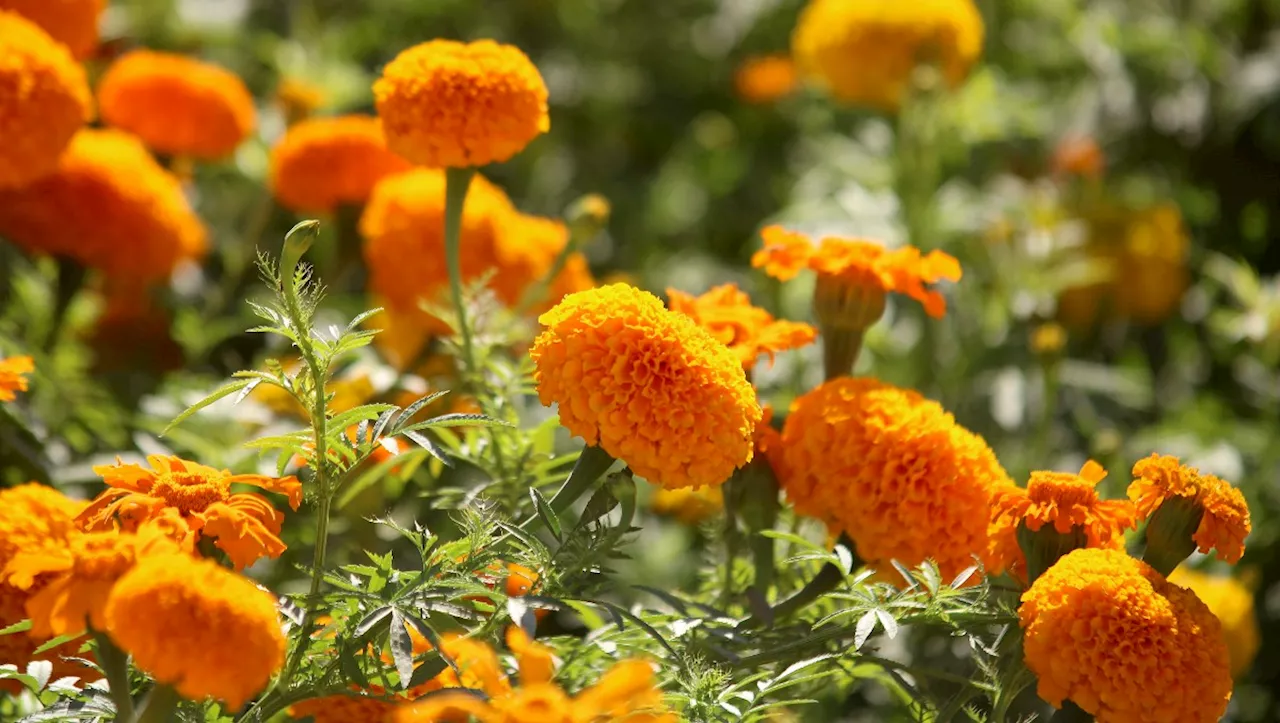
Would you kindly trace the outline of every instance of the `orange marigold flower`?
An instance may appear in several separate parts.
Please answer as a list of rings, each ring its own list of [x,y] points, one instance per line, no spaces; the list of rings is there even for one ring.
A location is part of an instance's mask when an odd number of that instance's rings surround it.
[[[737,357],[684,314],[669,312],[654,295],[620,283],[570,295],[538,319],[545,328],[531,350],[540,400],[546,405],[558,403],[560,422],[576,436],[627,463],[635,473],[667,488],[721,485],[735,469],[751,461],[753,433],[762,413]]]
[[[1020,576],[1024,574],[1026,562],[1017,539],[1017,530],[1021,524],[1034,533],[1049,523],[1059,534],[1066,534],[1078,527],[1083,531],[1091,548],[1122,549],[1124,529],[1136,527],[1133,504],[1126,500],[1100,500],[1094,487],[1106,476],[1106,470],[1090,459],[1077,474],[1033,470],[1026,488],[1003,485],[994,490],[989,530],[991,553],[988,564],[993,575],[1009,568]]]
[[[24,392],[28,390],[29,384],[26,376],[35,370],[33,359],[27,355],[0,359],[0,402],[10,402],[16,399],[16,392]]]
[[[309,119],[292,126],[270,153],[270,185],[278,201],[286,207],[299,212],[315,211],[332,212],[341,204],[360,205],[366,201],[377,183],[385,177],[410,169],[409,163],[388,150],[379,120],[371,116],[351,115],[342,117]]]
[[[56,42],[32,21],[5,9],[8,3],[0,0],[0,139],[0,189],[21,187],[53,171],[58,166],[58,159],[76,133],[91,117],[92,99],[84,69],[77,64],[65,47]],[[40,0],[22,5],[42,4]]]
[[[511,626],[507,629],[505,638],[507,646],[517,659],[521,686],[549,683],[554,675],[554,659],[551,649],[531,639],[523,629],[517,626]]]
[[[180,554],[146,555],[116,584],[105,611],[107,630],[115,642],[132,656],[135,665],[159,682],[172,685],[182,697],[193,700],[212,698],[225,701],[229,710],[236,710],[266,686],[272,675],[283,666],[286,643],[277,612],[275,597],[247,579],[212,562]]]
[[[310,719],[312,723],[381,723],[389,718],[402,704],[401,702],[382,699],[355,694],[356,695],[334,695],[306,700],[289,706],[288,711],[289,716],[296,719]]]
[[[436,679],[443,687],[460,687],[481,690],[491,697],[504,695],[510,692],[511,686],[493,649],[483,641],[467,637],[454,633],[447,633],[441,636],[441,648],[443,653],[453,660],[457,667],[456,672],[453,667],[446,668]]]
[[[22,16],[38,26],[56,41],[66,46],[74,57],[82,60],[92,55],[98,44],[98,22],[107,0],[0,0],[0,11],[10,11]]]
[[[1052,160],[1052,166],[1055,173],[1062,175],[1073,175],[1096,179],[1102,175],[1106,161],[1102,151],[1095,139],[1086,137],[1073,137],[1064,139],[1055,147]]]
[[[990,496],[1000,485],[1011,484],[992,451],[980,437],[960,426],[940,405],[916,393],[866,378],[840,378],[824,384],[795,400],[782,432],[781,486],[798,511],[824,521],[833,532],[844,531],[855,541],[859,557],[880,571],[887,568],[892,558],[912,567],[933,558],[944,575],[951,578],[986,554]]]
[[[167,508],[176,509],[197,537],[214,538],[217,547],[225,551],[236,569],[241,569],[263,556],[278,557],[286,547],[279,537],[283,517],[266,498],[254,493],[231,493],[231,484],[247,484],[288,496],[290,506],[296,510],[301,502],[302,488],[296,477],[274,478],[253,474],[234,475],[172,456],[153,455],[146,458],[152,469],[119,461],[116,466],[96,466],[94,472],[103,476],[108,487],[77,518],[87,530],[136,529],[141,522],[160,515]]]
[[[120,131],[85,129],[77,134],[53,173],[20,189],[0,192],[0,234],[29,251],[69,257],[86,266],[100,269],[110,277],[129,282],[147,282],[166,278],[181,260],[201,257],[206,250],[206,230],[191,208],[177,178],[158,165],[138,140]]]
[[[792,36],[792,52],[802,76],[818,84],[839,101],[895,112],[909,93],[913,73],[920,64],[935,64],[948,86],[959,87],[982,52],[984,29],[982,18],[972,0],[916,0],[907,4],[890,0],[811,0],[801,13]],[[873,64],[865,61],[870,57],[877,58]]]
[[[536,68],[518,48],[488,40],[465,43],[447,40],[432,40],[404,50],[386,66],[373,87],[378,114],[384,124],[390,149],[416,164],[434,167],[476,167],[509,159],[550,126],[547,105],[548,90]]]
[[[442,723],[475,719],[488,723],[497,723],[489,703],[470,691],[457,690],[440,692],[412,704],[400,706],[386,719],[388,723]]]
[[[1228,658],[1219,622],[1195,594],[1170,583],[1148,565],[1116,549],[1078,549],[1062,557],[1023,594],[1018,614],[1025,635],[1024,650],[1026,665],[1039,676],[1038,695],[1058,708],[1068,698],[1101,723],[1139,723],[1143,722],[1206,723],[1217,722],[1225,710],[1232,690]]]
[[[763,104],[772,103],[788,96],[796,89],[798,76],[794,61],[786,53],[748,58],[735,71],[735,86],[738,96],[744,101],[754,104]]]
[[[1176,457],[1153,454],[1136,463],[1133,469],[1134,479],[1128,489],[1128,496],[1135,503],[1138,520],[1148,520],[1168,499],[1179,498],[1192,501],[1203,510],[1203,515],[1192,537],[1201,552],[1215,551],[1219,558],[1230,563],[1238,562],[1245,549],[1245,539],[1251,531],[1250,512],[1241,491],[1215,476],[1202,474],[1198,469],[1181,464]]]
[[[1229,655],[1232,678],[1238,678],[1249,670],[1260,646],[1260,632],[1255,607],[1254,593],[1249,584],[1237,578],[1209,575],[1187,567],[1179,567],[1168,578],[1169,582],[1191,590],[1220,621]]]
[[[574,700],[574,721],[589,721],[636,720],[626,716],[639,713],[660,713],[662,709],[662,696],[657,684],[652,665],[645,660],[633,659],[619,662],[610,667],[597,683],[579,693]],[[654,720],[675,721],[674,717],[660,717]]]
[[[805,323],[777,320],[766,310],[751,305],[750,298],[734,284],[726,284],[714,288],[698,297],[671,288],[667,289],[668,305],[671,310],[688,315],[737,355],[746,369],[753,368],[759,356],[765,354],[772,363],[776,352],[802,347],[814,341],[818,332],[813,327]]]
[[[98,86],[98,100],[103,118],[108,124],[132,132],[159,153],[214,160],[230,155],[255,128],[256,114],[253,98],[239,77],[219,66],[179,55],[136,49],[120,57],[107,69]]]

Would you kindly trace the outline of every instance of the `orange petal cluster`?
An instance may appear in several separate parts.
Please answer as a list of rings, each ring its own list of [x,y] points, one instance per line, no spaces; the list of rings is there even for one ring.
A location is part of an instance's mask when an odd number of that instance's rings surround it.
[[[859,557],[878,570],[886,570],[893,559],[912,567],[932,558],[946,577],[953,577],[988,553],[987,524],[992,493],[1011,483],[988,445],[978,436],[959,425],[941,406],[913,391],[900,389],[870,378],[838,378],[820,386],[794,401],[783,430],[779,470],[781,485],[798,512],[823,520],[833,532],[843,531],[855,541]]]
[[[808,324],[775,319],[768,311],[752,305],[749,297],[734,284],[725,284],[714,288],[698,297],[671,288],[667,288],[668,306],[672,311],[686,314],[737,355],[746,370],[753,368],[760,355],[767,355],[771,363],[776,352],[798,348],[814,342],[818,331]]]
[[[794,62],[789,55],[782,54],[748,57],[735,71],[735,89],[738,95],[743,101],[753,104],[766,104],[775,102],[792,94],[798,85],[798,73]]]
[[[165,154],[207,160],[216,160],[230,155],[253,130],[256,123],[256,111],[253,98],[240,78],[221,67],[181,55],[136,49],[120,57],[107,69],[98,86],[98,101],[103,119],[109,124],[135,134],[152,149]]]
[[[1215,476],[1202,474],[1198,469],[1181,464],[1177,457],[1155,454],[1134,464],[1133,473],[1135,478],[1128,488],[1128,496],[1135,504],[1138,520],[1148,519],[1167,499],[1178,497],[1194,499],[1203,509],[1203,517],[1193,537],[1202,553],[1214,551],[1219,558],[1230,563],[1239,562],[1245,548],[1245,539],[1252,529],[1248,506],[1240,490]]]
[[[70,52],[29,19],[6,9],[10,2],[0,2],[0,139],[0,190],[24,186],[53,171],[57,166],[59,157],[76,133],[92,116],[92,99],[84,69],[76,63]],[[37,1],[19,5],[37,5]]]
[[[432,40],[407,49],[387,64],[372,88],[390,149],[416,164],[433,167],[475,167],[508,160],[550,127],[547,105],[548,91],[537,69],[520,49],[488,40],[465,43],[447,40]]]
[[[570,295],[538,319],[545,328],[531,350],[539,396],[544,405],[558,404],[560,422],[574,435],[627,463],[637,475],[668,488],[718,485],[752,458],[754,429],[763,415],[738,358],[686,315],[668,311],[654,295],[624,284],[616,284]]]
[[[16,392],[24,392],[28,390],[29,384],[27,376],[35,370],[33,359],[28,356],[17,356],[0,359],[0,402],[10,402],[16,399]]]
[[[54,39],[66,47],[76,59],[82,60],[91,56],[97,48],[99,39],[98,29],[99,19],[106,5],[106,0],[0,0],[0,11],[10,11],[22,16],[38,26]]]
[[[113,466],[97,466],[93,471],[103,476],[108,487],[77,518],[87,530],[136,529],[145,521],[162,515],[167,510],[175,510],[197,539],[205,537],[214,539],[217,547],[225,551],[238,571],[264,556],[277,558],[286,547],[279,537],[283,517],[266,498],[254,493],[231,493],[231,484],[247,484],[287,496],[291,507],[296,510],[301,502],[302,488],[296,477],[274,478],[251,474],[234,475],[175,457],[154,455],[147,458],[151,468],[121,462]]]
[[[381,125],[376,117],[362,115],[308,119],[292,125],[270,154],[269,183],[276,198],[284,206],[298,212],[332,212],[340,205],[361,205],[366,201],[377,183],[385,177],[410,169],[409,163],[387,149]]]
[[[1018,614],[1024,633],[1025,664],[1038,676],[1038,695],[1058,708],[1068,698],[1101,723],[1215,723],[1225,711],[1232,689],[1227,650],[1217,617],[1190,591],[1170,583],[1148,565],[1117,549],[1078,549],[1062,557],[1023,594]]]

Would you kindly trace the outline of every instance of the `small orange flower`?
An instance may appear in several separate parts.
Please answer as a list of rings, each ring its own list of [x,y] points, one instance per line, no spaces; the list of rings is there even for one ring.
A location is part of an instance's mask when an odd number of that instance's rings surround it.
[[[361,205],[367,200],[374,186],[383,178],[410,169],[409,163],[388,150],[379,120],[371,116],[353,115],[334,118],[319,118],[302,121],[291,127],[270,153],[270,187],[282,206],[301,212],[314,211],[333,212],[340,204]]]
[[[32,358],[28,356],[18,356],[0,359],[0,401],[9,402],[16,400],[15,392],[24,392],[28,390],[28,380],[26,376],[34,371],[34,363]]]
[[[1063,139],[1054,150],[1052,164],[1054,172],[1061,175],[1074,175],[1094,179],[1100,177],[1105,167],[1105,157],[1095,139],[1086,136]]]
[[[772,103],[788,96],[796,89],[798,78],[796,67],[792,59],[786,54],[751,57],[745,60],[737,69],[735,75],[735,88],[740,98],[748,103],[760,104]]]
[[[1046,471],[1034,471],[1025,489],[1011,485],[998,487],[993,493],[991,521],[989,528],[991,551],[989,564],[993,575],[1009,568],[1021,577],[1025,569],[1025,560],[1017,539],[1017,528],[1023,524],[1033,533],[1050,523],[1058,533],[1065,534],[1078,527],[1086,533],[1089,548],[1122,549],[1124,529],[1136,527],[1133,504],[1126,500],[1099,500],[1095,487],[1107,474],[1100,465],[1090,460],[1083,467],[1078,475]]]
[[[1219,558],[1230,563],[1238,562],[1245,549],[1245,539],[1251,531],[1250,513],[1246,501],[1239,490],[1215,476],[1201,474],[1198,469],[1181,464],[1176,457],[1153,454],[1135,464],[1133,474],[1135,478],[1128,488],[1128,496],[1135,503],[1138,520],[1145,520],[1153,515],[1165,501],[1175,497],[1193,500],[1204,510],[1198,527],[1192,536],[1202,553],[1215,551]]]
[[[751,305],[750,298],[734,284],[726,284],[714,288],[698,297],[671,288],[667,289],[668,305],[671,310],[688,315],[737,355],[746,369],[752,369],[760,355],[767,355],[771,363],[776,352],[802,347],[814,341],[818,332],[813,327],[805,323],[777,320],[766,310]]]
[[[239,77],[218,66],[179,55],[136,49],[120,57],[105,72],[98,86],[98,98],[103,119],[110,125],[124,129],[140,137],[148,146],[161,153],[215,161],[231,154],[254,129],[256,114],[253,98]]]
[[[518,661],[521,686],[526,687],[537,684],[549,683],[554,675],[554,660],[551,649],[533,640],[519,626],[510,626],[506,632],[506,644]]]
[[[274,478],[253,474],[235,475],[174,457],[154,455],[147,458],[152,469],[121,462],[114,466],[96,466],[94,472],[103,476],[109,488],[97,497],[77,518],[88,530],[135,529],[142,522],[159,515],[167,508],[176,509],[197,536],[214,538],[218,547],[226,552],[238,571],[263,556],[278,557],[286,547],[279,537],[283,516],[261,495],[250,493],[231,493],[231,484],[248,484],[273,492],[287,495],[291,508],[296,510],[301,503],[302,487],[297,477]]]
[[[548,91],[537,69],[520,49],[488,40],[465,43],[447,40],[432,40],[407,49],[386,65],[373,90],[390,149],[416,164],[434,167],[475,167],[508,160],[550,126],[547,105]]]
[[[99,20],[107,0],[0,0],[0,11],[10,11],[22,16],[39,26],[55,40],[67,47],[75,58],[82,60],[91,56],[98,46],[98,28]]]

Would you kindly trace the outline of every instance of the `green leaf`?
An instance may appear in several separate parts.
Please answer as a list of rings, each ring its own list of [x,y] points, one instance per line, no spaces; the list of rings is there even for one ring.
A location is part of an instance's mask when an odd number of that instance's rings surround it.
[[[27,619],[12,624],[0,629],[0,636],[26,632],[32,628],[32,620]]]
[[[71,635],[61,635],[44,642],[33,651],[31,655],[39,655],[65,643],[81,638],[81,634],[73,634]]]
[[[459,413],[440,415],[411,425],[404,430],[414,430],[436,428],[447,428],[465,426],[490,427],[512,427],[513,425],[507,422],[494,419],[483,414]]]
[[[412,640],[409,634],[403,614],[397,609],[393,609],[390,631],[390,644],[393,661],[399,678],[401,689],[407,689],[413,675],[413,661]]]
[[[238,380],[224,385],[193,405],[189,407],[165,427],[161,433],[162,437],[171,429],[184,421],[199,411],[222,399],[243,389],[250,384],[251,380]]]
[[[406,429],[399,432],[423,448],[434,457],[447,466],[453,467],[453,462],[448,458],[447,453],[434,442],[425,435],[415,431]]]
[[[543,523],[551,532],[557,541],[562,541],[562,537],[561,524],[557,514],[550,507],[543,495],[536,488],[532,487],[528,490],[534,503],[536,512]]]

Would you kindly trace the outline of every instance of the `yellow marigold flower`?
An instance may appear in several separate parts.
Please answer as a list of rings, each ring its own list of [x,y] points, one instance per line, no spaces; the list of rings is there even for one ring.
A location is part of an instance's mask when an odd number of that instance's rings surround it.
[[[57,167],[59,158],[75,134],[91,117],[92,99],[84,69],[77,64],[65,47],[56,42],[32,21],[6,10],[6,2],[0,1],[0,139],[0,189],[21,187],[49,173]],[[18,4],[42,4],[38,1]]]
[[[197,537],[214,538],[217,547],[225,551],[237,569],[241,569],[263,556],[278,557],[286,547],[279,537],[283,516],[261,495],[250,493],[231,493],[231,484],[247,484],[287,496],[291,507],[296,510],[301,502],[302,488],[296,477],[272,478],[254,474],[235,475],[171,456],[153,455],[146,458],[152,469],[120,462],[113,466],[95,466],[94,472],[103,476],[108,487],[77,518],[87,530],[134,529],[144,521],[161,515],[166,508],[177,510]]]
[[[696,525],[720,512],[724,506],[723,490],[718,487],[683,488],[670,489],[659,487],[654,492],[650,504],[653,511],[658,514],[674,517],[686,524]]]
[[[275,597],[251,581],[210,561],[179,554],[146,555],[116,584],[105,611],[107,629],[115,643],[132,655],[135,665],[159,682],[171,685],[184,697],[195,701],[211,697],[225,702],[230,710],[236,710],[264,687],[284,663],[286,642],[277,613]]]
[[[166,154],[213,161],[231,154],[255,128],[256,114],[253,98],[239,77],[218,66],[179,55],[136,49],[120,57],[107,69],[98,86],[98,100],[103,118],[107,123],[135,134],[154,150]]]
[[[403,51],[387,65],[373,87],[378,114],[384,124],[390,149],[416,164],[434,167],[475,167],[508,160],[550,126],[547,105],[548,91],[537,69],[520,49],[488,40],[465,43],[447,40],[431,40]]]
[[[206,230],[185,199],[179,180],[157,164],[138,140],[120,131],[85,129],[77,134],[54,172],[20,189],[0,192],[0,234],[29,251],[69,257],[86,266],[100,269],[110,277],[129,282],[164,279],[181,260],[201,257],[206,250]]]
[[[805,323],[777,320],[767,310],[751,305],[750,298],[734,284],[726,284],[714,288],[698,297],[671,288],[667,289],[670,310],[688,315],[737,355],[746,369],[753,368],[759,356],[765,354],[772,363],[776,352],[802,347],[813,342],[818,334],[813,327]]]
[[[824,384],[795,400],[782,432],[780,483],[797,511],[824,521],[833,532],[844,531],[855,541],[859,556],[871,566],[884,571],[892,558],[912,567],[932,558],[948,579],[974,563],[974,555],[986,556],[990,497],[1001,485],[1012,485],[992,451],[980,437],[960,426],[940,405],[916,393],[866,378],[840,378]]]
[[[1166,203],[1142,210],[1132,215],[1127,224],[1115,276],[1115,313],[1142,324],[1153,325],[1161,323],[1177,312],[1190,281],[1187,264],[1191,242],[1181,212],[1176,205]]]
[[[1215,551],[1219,558],[1230,563],[1238,562],[1245,549],[1244,542],[1251,530],[1250,512],[1241,491],[1215,476],[1201,474],[1198,469],[1181,464],[1176,457],[1154,454],[1136,463],[1133,469],[1134,479],[1128,489],[1128,496],[1135,503],[1138,520],[1147,520],[1169,499],[1180,498],[1192,502],[1204,511],[1192,537],[1201,552]]]
[[[326,94],[323,88],[300,78],[290,77],[284,77],[279,83],[276,90],[274,100],[282,111],[288,124],[292,125],[305,119],[311,115],[318,109],[323,106],[326,100]]]
[[[545,328],[531,350],[540,400],[545,406],[558,402],[560,422],[576,436],[627,463],[636,474],[667,488],[719,485],[753,457],[753,433],[762,413],[737,357],[684,314],[669,312],[654,295],[620,283],[570,295],[538,319]]]
[[[1177,569],[1168,578],[1169,582],[1191,590],[1209,609],[1218,619],[1221,625],[1230,660],[1232,677],[1237,678],[1249,670],[1260,646],[1260,631],[1256,614],[1253,590],[1244,582],[1237,578],[1209,575],[1184,566]]]
[[[909,90],[913,71],[921,64],[934,64],[950,88],[960,86],[981,54],[984,31],[982,19],[972,0],[918,0],[906,3],[890,0],[811,0],[801,13],[792,36],[792,52],[802,76],[818,84],[841,102],[868,106],[891,112],[898,109]]]
[[[1026,561],[1017,538],[1018,527],[1023,524],[1033,533],[1048,524],[1059,534],[1067,534],[1078,527],[1086,537],[1088,547],[1114,549],[1122,549],[1124,529],[1136,527],[1133,504],[1126,500],[1100,500],[1095,487],[1107,474],[1100,465],[1090,459],[1082,468],[1079,474],[1039,471],[1032,472],[1027,487],[1001,486],[993,490],[991,518],[989,531],[991,553],[989,560],[990,572],[997,574],[1007,569],[1021,578],[1025,576]]]
[[[1018,615],[1025,635],[1024,650],[1026,665],[1039,676],[1038,695],[1058,708],[1068,698],[1101,723],[1211,723],[1220,720],[1232,690],[1227,651],[1218,620],[1192,592],[1167,582],[1156,570],[1116,549],[1080,549],[1063,556],[1024,593]]]
[[[388,150],[379,121],[372,116],[353,115],[341,117],[308,119],[292,126],[270,153],[270,185],[277,199],[285,207],[301,212],[313,211],[332,212],[341,204],[360,205],[367,200],[374,186],[384,177],[410,169],[408,162]]]
[[[16,392],[26,392],[30,385],[26,376],[34,371],[34,363],[32,358],[28,356],[17,356],[0,359],[0,402],[10,402],[16,399]]]
[[[788,96],[795,90],[798,80],[795,62],[786,54],[751,57],[745,60],[737,69],[735,75],[735,88],[740,98],[748,103],[759,104],[772,103]]]
[[[82,60],[91,56],[98,46],[98,22],[107,0],[0,0],[0,11],[9,11],[22,16],[38,26],[56,41],[67,47],[74,57]]]

